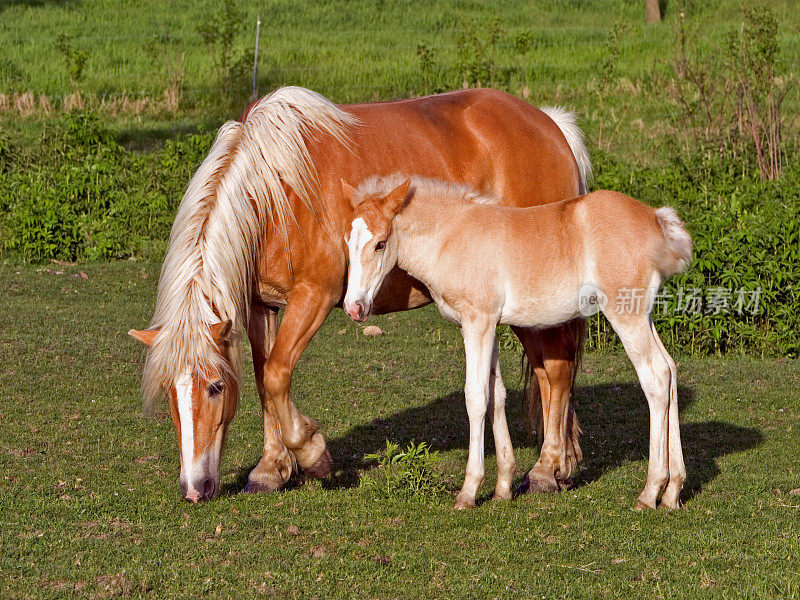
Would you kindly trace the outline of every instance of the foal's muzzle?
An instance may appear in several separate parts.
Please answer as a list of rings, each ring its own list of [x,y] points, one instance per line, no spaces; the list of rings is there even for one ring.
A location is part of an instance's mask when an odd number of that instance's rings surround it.
[[[371,310],[371,303],[360,300],[351,303],[349,302],[344,302],[344,309],[350,318],[358,322],[363,322],[369,317]]]

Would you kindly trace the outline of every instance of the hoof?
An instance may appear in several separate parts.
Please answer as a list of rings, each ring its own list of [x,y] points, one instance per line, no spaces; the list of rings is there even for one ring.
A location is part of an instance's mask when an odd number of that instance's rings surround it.
[[[476,505],[474,501],[456,501],[454,508],[456,510],[465,510],[475,508]]]
[[[508,500],[512,499],[512,495],[509,493],[503,493],[499,494],[495,492],[492,497],[493,502],[494,501],[499,501]]]
[[[563,479],[557,479],[557,485],[561,491],[566,491],[570,490],[574,488],[574,480],[570,477]]]
[[[324,452],[317,461],[317,462],[309,467],[303,469],[304,476],[305,475],[312,478],[321,479],[326,477],[331,471],[333,464],[331,456],[327,448],[326,448]]]
[[[655,509],[655,506],[650,506],[639,500],[638,499],[634,508],[636,511],[649,510]]]
[[[529,473],[515,491],[515,495],[528,494],[556,493],[560,491],[560,488],[554,477],[547,477],[537,473]]]
[[[279,491],[283,485],[283,481],[277,480],[279,481],[267,481],[265,482],[249,481],[245,487],[243,492],[252,494],[261,493],[273,493]]]

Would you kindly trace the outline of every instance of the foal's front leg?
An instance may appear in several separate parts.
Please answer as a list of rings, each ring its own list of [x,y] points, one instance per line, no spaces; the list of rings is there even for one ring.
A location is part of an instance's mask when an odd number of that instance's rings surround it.
[[[489,322],[485,318],[478,321],[463,321],[462,326],[462,333],[464,340],[466,355],[466,373],[465,394],[466,406],[469,419],[469,452],[464,483],[456,500],[455,509],[474,508],[477,493],[483,481],[485,473],[484,460],[484,427],[489,395],[489,383],[492,360],[496,324]]]

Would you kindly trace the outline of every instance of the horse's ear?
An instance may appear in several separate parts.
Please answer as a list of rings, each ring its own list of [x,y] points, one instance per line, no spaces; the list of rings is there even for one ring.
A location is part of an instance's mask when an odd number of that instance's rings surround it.
[[[149,346],[152,345],[155,338],[158,333],[158,330],[138,330],[132,329],[127,333],[136,339]]]
[[[227,320],[223,322],[217,323],[211,326],[211,331],[214,341],[218,344],[227,342],[230,336],[232,329],[232,320]]]
[[[407,202],[410,196],[409,192],[411,183],[411,179],[409,178],[395,188],[383,199],[382,203],[383,211],[388,215],[393,217],[400,212]]]
[[[355,207],[354,199],[355,200],[357,190],[342,178],[340,181],[343,196],[347,200]]]

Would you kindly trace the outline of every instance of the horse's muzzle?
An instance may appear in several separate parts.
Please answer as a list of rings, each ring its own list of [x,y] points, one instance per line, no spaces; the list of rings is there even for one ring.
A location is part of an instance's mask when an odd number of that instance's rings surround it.
[[[218,483],[212,476],[207,476],[193,485],[189,485],[183,481],[180,482],[180,488],[183,498],[188,501],[194,503],[211,499],[217,495],[219,487]]]

